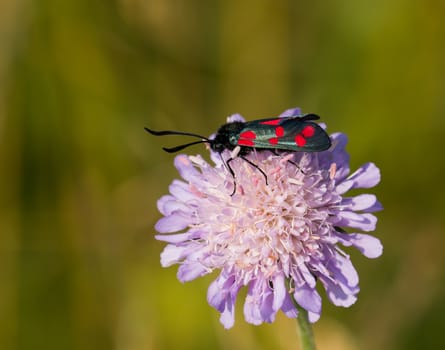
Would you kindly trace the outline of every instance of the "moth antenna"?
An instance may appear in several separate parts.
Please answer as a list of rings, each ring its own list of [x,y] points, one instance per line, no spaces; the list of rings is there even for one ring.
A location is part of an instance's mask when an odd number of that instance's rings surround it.
[[[201,140],[197,141],[185,144],[179,145],[175,147],[169,148],[163,147],[163,150],[169,153],[174,153],[179,151],[190,146],[201,143],[206,143],[210,141],[208,140]]]
[[[210,141],[208,138],[197,134],[185,132],[175,131],[168,130],[160,131],[156,131],[146,127],[143,129],[149,133],[155,136],[175,135],[181,135],[188,136],[197,137],[201,139],[208,141],[206,142]]]

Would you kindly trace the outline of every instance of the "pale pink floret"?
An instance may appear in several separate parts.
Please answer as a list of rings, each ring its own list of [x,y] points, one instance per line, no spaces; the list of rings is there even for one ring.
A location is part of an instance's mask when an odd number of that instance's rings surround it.
[[[267,151],[250,153],[247,157],[267,174],[268,186],[261,172],[239,157],[230,163],[236,175],[237,192],[231,197],[234,180],[217,154],[210,155],[216,164],[212,166],[200,156],[178,155],[174,162],[183,180],[174,180],[170,187],[170,194],[162,197],[158,202],[158,208],[164,216],[156,223],[157,239],[168,243],[161,256],[161,264],[165,267],[179,263],[178,279],[186,282],[220,269],[220,274],[210,286],[207,301],[221,313],[221,321],[226,328],[233,327],[236,296],[242,287],[247,285],[248,291],[244,306],[244,317],[250,323],[273,322],[279,309],[290,317],[297,317],[297,310],[292,299],[308,312],[310,321],[315,322],[321,315],[321,298],[315,287],[318,280],[322,284],[330,301],[335,305],[348,307],[356,301],[359,290],[359,277],[348,256],[339,246],[354,246],[368,258],[376,258],[382,254],[382,245],[378,239],[366,234],[344,232],[343,227],[367,231],[374,231],[377,219],[372,213],[382,208],[373,194],[364,194],[351,197],[342,196],[350,189],[373,187],[380,181],[380,172],[374,164],[368,163],[349,176],[349,157],[344,148],[347,142],[345,135],[338,133],[331,135],[333,149],[317,153],[288,153],[277,155]],[[228,121],[241,120],[237,114]],[[285,116],[296,112],[290,109]],[[221,156],[228,158],[228,152]]]

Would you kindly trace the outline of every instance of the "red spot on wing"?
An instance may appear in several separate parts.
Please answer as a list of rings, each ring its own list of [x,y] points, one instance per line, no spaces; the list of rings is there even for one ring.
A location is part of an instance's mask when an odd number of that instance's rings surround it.
[[[249,130],[242,132],[239,137],[241,138],[239,139],[247,139],[252,140],[256,138],[256,134],[251,130]]]
[[[284,128],[281,126],[277,126],[275,129],[275,133],[277,137],[282,137],[284,134]]]
[[[315,132],[315,128],[311,125],[306,125],[301,132],[301,135],[306,138],[310,138],[310,137],[314,136]]]
[[[276,145],[278,142],[278,138],[276,137],[272,138],[271,138],[268,140],[271,145]]]
[[[238,145],[243,146],[247,146],[252,147],[254,146],[254,142],[252,140],[246,139],[239,139],[238,141]]]
[[[314,136],[316,130],[314,126],[310,125],[308,125],[303,128],[303,129],[299,134],[295,136],[295,142],[298,147],[303,147],[305,146],[307,142],[306,138],[310,138]]]
[[[281,120],[278,118],[279,119],[274,119],[266,121],[261,122],[260,124],[267,125],[277,125],[279,124]]]
[[[297,134],[299,135],[296,135],[295,140],[295,144],[296,142],[297,146],[302,147],[306,144],[306,140],[301,134]]]

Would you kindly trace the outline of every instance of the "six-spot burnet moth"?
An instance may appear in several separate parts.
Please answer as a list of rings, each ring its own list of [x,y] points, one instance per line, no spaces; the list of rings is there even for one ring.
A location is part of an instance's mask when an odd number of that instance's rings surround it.
[[[170,148],[162,148],[167,152],[172,153],[177,152],[189,146],[201,143],[208,143],[213,151],[221,154],[226,149],[232,151],[231,157],[224,162],[234,179],[235,174],[229,163],[238,156],[260,171],[265,178],[267,185],[267,176],[262,169],[245,157],[248,154],[254,150],[260,151],[265,150],[274,151],[285,150],[289,151],[318,152],[326,150],[331,146],[331,141],[329,136],[323,128],[313,121],[321,118],[315,114],[305,114],[307,115],[264,119],[245,122],[236,121],[227,123],[221,126],[218,130],[213,139],[192,133],[175,131],[156,131],[146,128],[144,129],[151,134],[156,136],[175,135],[185,135],[199,138],[200,140],[180,145]],[[236,183],[235,181],[232,196],[236,191]]]

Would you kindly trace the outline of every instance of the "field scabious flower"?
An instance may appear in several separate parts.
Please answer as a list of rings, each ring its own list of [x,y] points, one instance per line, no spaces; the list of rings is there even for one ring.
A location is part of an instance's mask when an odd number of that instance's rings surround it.
[[[290,317],[298,317],[297,304],[307,311],[310,322],[318,321],[321,313],[321,297],[316,288],[317,282],[321,283],[330,301],[337,306],[348,307],[356,301],[359,290],[359,277],[347,254],[340,246],[353,246],[368,258],[376,258],[382,254],[382,245],[378,239],[367,234],[347,231],[374,231],[377,219],[372,213],[382,208],[373,194],[362,194],[349,197],[345,194],[350,189],[374,187],[380,180],[380,170],[372,163],[365,164],[350,175],[349,157],[345,150],[347,139],[343,133],[335,133],[331,135],[333,145],[329,150],[315,153],[297,152],[275,154],[269,151],[252,152],[245,156],[267,174],[268,185],[260,171],[241,158],[234,159],[230,164],[236,176],[236,181],[225,166],[218,154],[211,153],[214,164],[210,164],[200,156],[177,155],[175,165],[183,180],[174,180],[170,186],[170,194],[159,198],[158,208],[164,217],[156,223],[157,239],[168,243],[161,255],[161,263],[164,268],[179,263],[177,278],[184,283],[217,270],[219,274],[208,289],[207,301],[221,313],[220,320],[225,328],[233,327],[236,297],[243,286],[248,288],[244,306],[244,316],[247,322],[257,325],[263,322],[273,322],[279,309]],[[299,114],[298,108],[284,112],[282,116]],[[232,115],[227,121],[244,120],[238,115]],[[235,181],[237,188],[236,193],[231,196]],[[226,159],[230,157],[228,152],[221,155]]]

